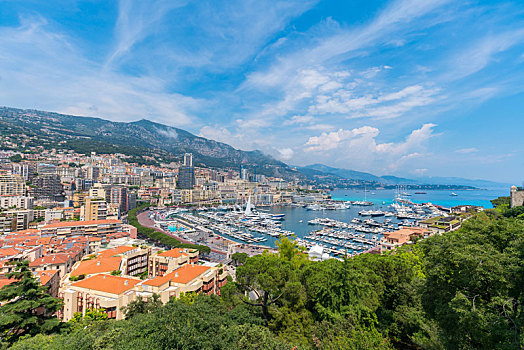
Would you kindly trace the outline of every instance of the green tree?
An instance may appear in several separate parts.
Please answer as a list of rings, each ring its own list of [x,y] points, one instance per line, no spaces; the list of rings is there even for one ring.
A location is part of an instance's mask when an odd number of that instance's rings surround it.
[[[9,157],[9,160],[12,162],[16,163],[20,163],[23,159],[23,158],[20,154],[16,154],[14,155]]]
[[[524,218],[524,206],[518,206],[516,207],[515,207],[505,210],[503,214],[506,217],[510,218],[515,217]]]
[[[518,348],[523,345],[522,330],[524,326],[522,290],[522,252],[524,236],[524,222],[513,219],[493,219],[481,214],[470,220],[459,231],[423,241],[422,246],[424,250],[427,277],[422,292],[422,299],[425,310],[439,325],[445,347],[458,349],[481,348],[489,349]]]
[[[309,262],[308,256],[305,252],[305,248],[298,245],[295,241],[288,238],[284,236],[280,238],[280,240],[275,242],[276,246],[277,246],[280,258],[287,261],[292,262],[295,268],[298,268],[303,265]]]
[[[292,272],[291,264],[287,261],[283,261],[277,254],[264,253],[247,259],[244,265],[238,267],[236,274],[237,282],[241,290],[254,297],[255,301],[251,301],[247,298],[242,299],[244,303],[254,306],[261,307],[263,317],[267,324],[270,317],[268,310],[269,306],[275,303],[278,299],[282,297],[291,278]]]
[[[54,315],[61,307],[61,300],[50,296],[34,277],[28,267],[29,261],[21,261],[16,263],[16,269],[12,272],[7,274],[8,279],[13,279],[12,283],[3,287],[0,291],[0,302],[6,302],[0,309],[0,336],[2,340],[12,343],[22,336],[42,333],[46,334],[54,332],[58,329],[60,322]]]
[[[248,257],[248,255],[247,253],[243,253],[237,252],[232,254],[232,259],[235,263],[235,265],[244,264]]]
[[[108,320],[108,314],[98,309],[87,309],[84,316],[79,312],[75,313],[69,323],[72,328],[80,329],[84,329],[91,326],[96,323],[103,321]]]
[[[161,307],[163,304],[158,294],[153,294],[152,297],[145,299],[140,297],[136,299],[131,302],[126,306],[122,308],[122,310],[127,318],[131,318],[137,315],[142,314],[150,313],[154,312],[157,308]]]

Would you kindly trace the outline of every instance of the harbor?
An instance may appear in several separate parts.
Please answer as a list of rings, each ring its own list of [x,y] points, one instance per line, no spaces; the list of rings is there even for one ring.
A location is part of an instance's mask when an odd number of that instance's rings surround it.
[[[429,203],[423,204],[414,203],[400,194],[392,204],[376,204],[367,200],[345,201],[329,201],[307,204],[299,204],[295,203],[261,208],[255,208],[250,198],[245,206],[235,205],[211,207],[202,207],[190,209],[174,208],[156,211],[150,215],[156,226],[180,237],[198,243],[192,236],[200,232],[212,237],[219,237],[248,246],[274,248],[275,242],[283,237],[292,237],[299,244],[309,249],[315,246],[321,247],[333,257],[352,256],[377,247],[385,232],[391,232],[408,227],[417,227],[420,221],[445,214],[442,208]]]

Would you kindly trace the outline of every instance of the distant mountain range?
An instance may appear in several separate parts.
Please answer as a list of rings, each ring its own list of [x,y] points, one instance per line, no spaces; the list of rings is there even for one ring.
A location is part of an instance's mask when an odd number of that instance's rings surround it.
[[[310,176],[314,175],[319,176],[334,175],[344,179],[367,181],[385,184],[400,185],[418,185],[422,184],[435,185],[453,185],[468,186],[480,188],[508,188],[512,185],[509,184],[477,179],[475,180],[456,177],[423,177],[412,179],[405,178],[389,175],[381,176],[377,176],[370,173],[362,172],[340,168],[336,168],[320,164],[315,164],[302,167],[296,167],[299,171]]]
[[[369,173],[332,167],[321,164],[315,164],[303,167],[292,167],[259,151],[244,151],[236,149],[227,144],[197,136],[184,130],[143,119],[135,122],[115,122],[99,118],[73,116],[51,112],[4,107],[0,107],[0,135],[7,136],[18,145],[35,146],[42,146],[46,148],[71,149],[77,152],[87,154],[91,152],[104,153],[121,153],[132,157],[131,161],[143,164],[167,163],[180,160],[182,155],[187,152],[192,153],[195,165],[202,165],[219,168],[238,168],[242,166],[256,173],[288,179],[304,180],[323,184],[330,187],[344,186],[348,180],[363,181],[392,185],[406,184],[458,185],[485,188],[494,188],[509,187],[509,185],[485,180],[474,180],[452,177],[425,177],[410,179],[393,176],[379,176]],[[9,144],[3,143],[2,148],[9,149]]]
[[[29,141],[22,141],[28,145],[42,145],[47,148],[70,149],[87,154],[91,152],[104,153],[119,153],[134,156],[138,162],[146,163],[158,160],[167,163],[178,159],[186,152],[193,153],[195,165],[201,164],[211,167],[245,167],[262,174],[287,178],[305,176],[293,170],[286,164],[275,159],[259,151],[244,151],[236,149],[226,144],[194,135],[184,130],[153,122],[145,119],[134,122],[115,122],[98,118],[74,116],[35,110],[27,110],[5,107],[0,107],[0,135],[22,135],[33,138]]]

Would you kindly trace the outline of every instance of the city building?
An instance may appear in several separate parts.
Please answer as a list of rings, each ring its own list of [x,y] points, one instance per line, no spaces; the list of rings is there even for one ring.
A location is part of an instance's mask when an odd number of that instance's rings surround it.
[[[65,197],[64,196],[64,189],[61,180],[59,176],[55,174],[42,174],[34,178],[32,183],[31,192],[35,198],[40,199],[44,198],[48,198],[55,201],[63,201]]]
[[[104,236],[122,231],[122,221],[113,219],[108,219],[106,220],[78,221],[68,221],[48,224],[41,228],[42,235],[50,234],[48,235],[69,236],[77,235],[98,236]]]
[[[512,186],[511,188],[510,195],[510,206],[511,208],[524,205],[524,188],[517,188],[516,186]]]
[[[129,210],[128,195],[128,191],[127,187],[121,186],[116,186],[111,188],[110,193],[110,203],[113,207],[117,208],[120,212],[120,213],[124,213],[128,211]]]
[[[179,248],[176,248],[171,250],[155,254],[149,257],[149,277],[163,276],[168,273],[185,264],[198,262],[199,255],[198,250],[183,249]]]
[[[32,209],[33,207],[33,202],[34,198],[32,197],[22,196],[0,195],[0,208],[5,209],[13,208],[24,209]]]
[[[93,198],[89,197],[85,199],[85,204],[81,208],[80,215],[80,219],[85,221],[100,220],[105,220],[108,215],[108,208],[105,199],[101,198]]]
[[[10,174],[3,172],[5,173],[0,173],[0,197],[5,195],[10,196],[25,196],[26,192],[26,187],[25,180],[19,175],[14,174]]]
[[[431,232],[427,229],[419,227],[406,227],[397,231],[391,232],[385,232],[383,237],[380,241],[381,252],[395,249],[405,244],[411,244],[414,240],[427,237],[431,235]]]
[[[192,154],[186,153],[184,156],[184,162],[182,166],[178,170],[178,175],[177,186],[179,189],[190,190],[195,186],[195,173],[193,165]]]

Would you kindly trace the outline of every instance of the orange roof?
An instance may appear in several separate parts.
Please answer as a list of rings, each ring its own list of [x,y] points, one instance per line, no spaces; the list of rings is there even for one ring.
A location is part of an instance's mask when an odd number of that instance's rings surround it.
[[[403,228],[397,231],[389,232],[385,232],[384,235],[385,237],[398,238],[404,237],[408,237],[413,234],[423,234],[424,232],[428,232],[428,230],[423,228],[413,227],[409,227],[411,228]]]
[[[114,271],[120,269],[121,259],[120,257],[105,257],[89,260],[81,261],[76,269],[71,272],[71,276],[72,275],[78,276],[83,274],[88,275],[101,273]]]
[[[38,271],[36,272],[36,276],[38,276],[40,280],[40,284],[42,285],[45,285],[50,281],[52,277],[58,273],[59,273],[59,270],[47,270],[43,271]]]
[[[79,221],[67,221],[54,223],[44,226],[44,229],[51,228],[67,227],[78,226],[97,225],[101,224],[122,223],[120,220],[109,219],[107,220],[101,220]]]
[[[14,282],[15,281],[14,279],[2,278],[0,280],[0,288],[5,287],[3,286],[8,285]]]
[[[65,263],[70,259],[70,255],[66,253],[58,253],[56,254],[51,254],[47,255],[35,260],[28,265],[32,267],[37,266],[38,266],[46,264],[61,264]]]
[[[31,233],[34,234],[38,234],[41,232],[37,229],[25,229],[27,230],[17,231],[16,234],[18,235],[23,234],[27,234]]]
[[[188,254],[183,251],[183,250],[179,248],[176,248],[171,250],[163,252],[157,255],[162,256],[176,258],[183,256],[187,256]]]
[[[39,239],[38,244],[43,245],[49,244],[51,240],[51,237],[43,237]]]
[[[165,276],[169,276],[172,282],[185,284],[193,280],[211,268],[207,266],[186,264],[178,268]]]
[[[114,256],[116,255],[125,253],[129,251],[137,249],[137,247],[127,246],[120,246],[113,248],[101,251],[100,253],[99,251],[99,257],[107,257]]]
[[[128,236],[131,235],[127,232],[117,232],[106,235],[106,238],[111,239],[115,238],[115,239]]]
[[[21,251],[17,249],[13,248],[0,248],[0,256],[10,256],[19,254]]]
[[[136,279],[126,278],[117,276],[113,276],[105,274],[99,274],[74,283],[73,282],[72,286],[95,290],[115,294],[121,294],[126,291],[133,288],[140,280]]]
[[[158,276],[144,281],[143,284],[153,286],[158,287],[164,284],[169,282],[171,279],[171,278],[168,273],[167,275],[163,276]]]
[[[89,237],[89,241],[91,242],[100,241],[103,239],[100,237]]]

